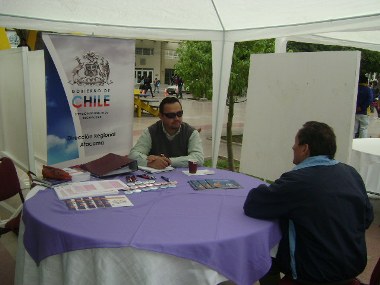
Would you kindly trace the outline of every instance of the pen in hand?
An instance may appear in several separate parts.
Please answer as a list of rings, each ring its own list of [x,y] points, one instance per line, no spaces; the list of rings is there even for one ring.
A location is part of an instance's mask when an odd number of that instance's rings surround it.
[[[164,155],[166,154],[160,154],[160,156],[168,163],[168,167],[171,163],[170,160],[167,156]]]
[[[167,182],[171,182],[171,181],[168,177],[162,176],[160,177]]]

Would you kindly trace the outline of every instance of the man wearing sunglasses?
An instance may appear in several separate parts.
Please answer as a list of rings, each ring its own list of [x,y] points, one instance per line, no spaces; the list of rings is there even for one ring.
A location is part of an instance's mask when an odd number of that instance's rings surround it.
[[[174,167],[187,167],[189,158],[197,161],[198,165],[203,165],[204,159],[203,150],[199,132],[188,124],[182,121],[183,113],[182,106],[179,100],[174,97],[166,97],[161,102],[159,106],[159,116],[160,120],[144,130],[134,147],[130,150],[129,158],[137,160],[139,166],[146,166],[158,169],[163,169],[170,165]]]

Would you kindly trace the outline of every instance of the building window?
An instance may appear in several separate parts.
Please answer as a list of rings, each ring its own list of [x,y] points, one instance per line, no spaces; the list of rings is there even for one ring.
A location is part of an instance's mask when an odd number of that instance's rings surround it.
[[[152,55],[153,57],[154,53],[154,49],[152,48],[136,48],[135,50],[135,54],[138,55]]]
[[[166,50],[164,51],[165,57],[165,58],[170,59],[177,59],[179,58],[177,52],[176,54],[176,50]]]

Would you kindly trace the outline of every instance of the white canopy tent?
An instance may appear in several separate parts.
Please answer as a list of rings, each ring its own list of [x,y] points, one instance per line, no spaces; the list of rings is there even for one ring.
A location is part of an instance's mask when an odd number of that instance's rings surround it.
[[[62,33],[77,33],[105,37],[160,40],[208,40],[212,42],[213,62],[213,118],[212,122],[213,166],[215,166],[219,150],[224,114],[234,42],[271,38],[283,38],[277,44],[284,43],[288,40],[345,45],[380,51],[380,6],[378,0],[366,0],[362,1],[352,0],[277,0],[273,1],[259,0],[237,0],[233,1],[221,0],[168,0],[164,1],[146,0],[140,3],[130,0],[83,0],[79,1],[67,0],[0,0],[0,27],[47,31]]]

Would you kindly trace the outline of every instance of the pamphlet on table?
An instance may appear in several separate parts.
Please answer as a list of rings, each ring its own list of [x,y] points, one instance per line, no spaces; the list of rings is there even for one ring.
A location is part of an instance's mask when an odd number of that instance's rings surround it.
[[[59,199],[61,200],[84,197],[99,196],[118,194],[120,189],[124,189],[127,185],[119,179],[114,180],[106,180],[90,181],[69,183],[64,185],[57,185],[54,189]]]
[[[242,188],[235,180],[227,179],[204,179],[200,180],[190,180],[188,181],[191,187],[195,190],[219,189],[235,189]]]
[[[65,203],[69,210],[88,210],[100,208],[121,207],[128,207],[133,205],[129,199],[124,195],[115,195],[111,196],[86,197],[81,198],[69,199],[64,200]]]

